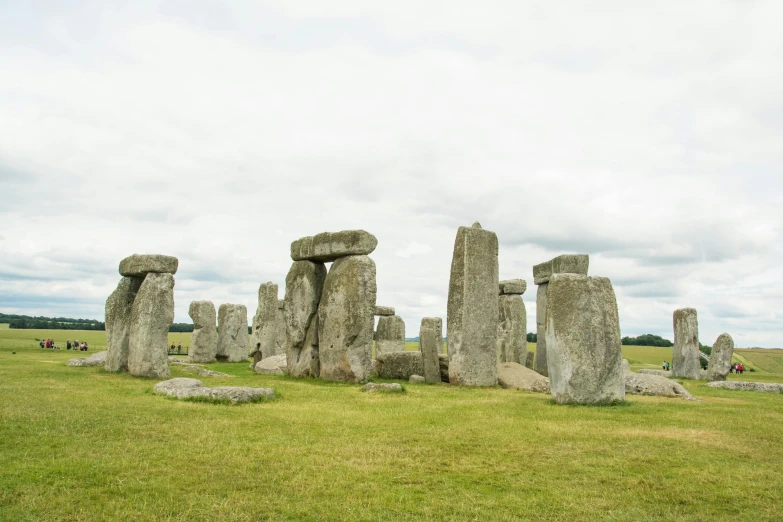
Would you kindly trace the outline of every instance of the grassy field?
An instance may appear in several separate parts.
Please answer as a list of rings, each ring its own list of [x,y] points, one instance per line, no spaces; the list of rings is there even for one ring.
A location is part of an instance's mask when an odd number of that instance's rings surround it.
[[[236,406],[182,402],[151,394],[155,381],[107,373],[99,368],[73,368],[63,365],[72,352],[39,349],[34,338],[85,339],[93,352],[106,346],[103,332],[59,332],[1,330],[0,343],[0,520],[438,520],[782,520],[783,512],[783,395],[712,390],[702,382],[683,381],[684,386],[702,402],[631,396],[625,405],[612,407],[557,406],[545,395],[493,388],[481,389],[406,384],[406,394],[362,394],[358,386],[253,374],[245,363],[209,365],[233,378],[200,378],[208,385],[272,386],[280,395],[280,401]],[[783,351],[738,350],[759,369],[742,377],[747,380],[783,380]],[[636,366],[657,367],[668,355],[660,348],[624,347],[625,356]],[[170,341],[189,344],[189,334],[172,334]],[[194,376],[173,365],[172,376]]]

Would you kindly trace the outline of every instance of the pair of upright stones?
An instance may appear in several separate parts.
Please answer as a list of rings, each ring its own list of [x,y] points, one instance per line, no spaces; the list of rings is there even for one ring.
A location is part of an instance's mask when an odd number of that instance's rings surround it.
[[[319,377],[326,380],[357,382],[366,380],[371,371],[373,334],[377,291],[375,262],[368,256],[378,246],[376,237],[363,230],[350,230],[301,238],[291,244],[292,265],[286,277],[286,289],[284,303],[286,335],[285,345],[288,373],[295,377]],[[325,262],[332,262],[328,274]]]
[[[218,360],[226,362],[239,362],[247,360],[247,310],[244,305],[224,303],[220,305],[217,315],[212,301],[192,301],[189,308],[189,314],[195,324],[188,355],[189,362],[206,363]],[[216,331],[216,318],[219,326]]]
[[[108,372],[129,371],[133,376],[154,377],[166,377],[170,375],[167,356],[168,332],[174,318],[174,301],[173,297],[174,277],[178,267],[178,258],[162,255],[143,255],[135,254],[122,260],[118,272],[123,276],[114,292],[108,297],[105,307],[105,325],[107,337],[107,353],[105,367]]]
[[[700,351],[697,312],[694,308],[682,308],[675,311],[673,315],[674,342],[671,367],[672,371],[672,377],[695,379],[701,379]],[[733,338],[727,333],[723,333],[718,338],[713,346],[705,378],[708,381],[725,381],[730,370],[734,347]]]

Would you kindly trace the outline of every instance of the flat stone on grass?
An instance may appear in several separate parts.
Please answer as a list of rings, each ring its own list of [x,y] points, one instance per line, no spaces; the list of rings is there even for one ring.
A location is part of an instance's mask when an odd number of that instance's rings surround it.
[[[398,393],[404,393],[404,388],[398,383],[367,383],[362,387],[362,391],[367,392],[375,392]]]
[[[101,351],[94,354],[88,357],[71,359],[66,362],[67,366],[77,367],[96,366],[104,366],[106,362],[107,355],[107,351]]]
[[[239,387],[229,386],[211,388],[205,387],[200,380],[189,378],[176,378],[160,382],[154,386],[153,391],[180,399],[192,399],[203,398],[208,400],[229,401],[233,404],[274,398],[274,391],[268,388]]]

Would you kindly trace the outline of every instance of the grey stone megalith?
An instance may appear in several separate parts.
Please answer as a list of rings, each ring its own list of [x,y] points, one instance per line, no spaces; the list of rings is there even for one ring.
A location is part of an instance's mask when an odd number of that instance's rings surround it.
[[[132,306],[129,346],[128,367],[130,373],[135,376],[159,378],[169,376],[167,344],[168,344],[168,331],[174,319],[174,301],[173,297],[174,277],[169,273],[148,273],[137,293]]]
[[[286,286],[284,302],[285,328],[285,350],[289,375],[296,377],[318,377],[320,373],[320,365],[318,341],[318,305],[320,301],[327,272],[324,263],[303,260],[294,262],[286,277]]]
[[[491,386],[497,384],[497,345],[498,311],[498,239],[495,233],[481,228],[478,222],[471,227],[459,227],[455,241],[451,268],[447,310],[447,337],[450,383],[474,386]]]
[[[522,280],[500,281],[500,294],[498,300],[499,311],[497,341],[498,362],[513,362],[525,365],[527,349],[527,320],[525,304],[521,296],[526,288],[526,283]]]
[[[274,355],[286,354],[285,345],[286,327],[285,323],[284,300],[279,298],[276,316],[277,331]]]
[[[551,275],[548,281],[546,338],[548,367],[552,397],[559,404],[609,404],[623,401],[625,396],[625,382],[623,370],[618,309],[615,295],[609,278],[564,273]]]
[[[712,348],[710,359],[705,378],[708,381],[725,381],[726,377],[730,370],[734,347],[734,342],[731,336],[727,333],[723,333],[717,339]]]
[[[533,267],[534,284],[538,285],[536,300],[536,327],[537,337],[534,370],[539,373],[546,376],[548,372],[546,334],[546,325],[547,295],[548,283],[551,275],[559,273],[570,273],[587,275],[589,264],[589,256],[581,254],[571,254],[558,256],[550,260]]]
[[[372,347],[377,288],[376,283],[376,267],[374,261],[366,255],[352,255],[338,258],[332,265],[326,277],[318,313],[318,339],[320,362],[320,378],[328,380],[359,382],[366,380],[372,368]]]
[[[221,361],[228,362],[240,362],[247,361],[248,357],[248,330],[247,309],[245,305],[224,303],[220,305],[218,312],[218,341],[216,354],[216,358]]]
[[[121,276],[142,277],[148,273],[163,273],[176,274],[178,267],[178,260],[176,257],[157,254],[134,254],[120,261],[119,270]]]
[[[376,306],[375,309],[374,315],[377,316],[392,316],[396,315],[395,310],[393,307],[380,306]]]
[[[194,329],[188,354],[188,358],[189,362],[198,363],[206,363],[215,361],[217,351],[218,335],[216,327],[216,310],[214,304],[210,301],[191,301],[189,308],[189,315],[193,321],[194,325]]]
[[[390,316],[383,316],[379,317],[375,338],[375,351],[376,355],[384,353],[405,351],[405,324],[403,319],[395,315]]]
[[[422,360],[424,377],[425,382],[430,383],[437,383],[441,382],[439,356],[443,349],[443,331],[441,318],[426,317],[422,319],[419,334],[419,342]]]
[[[252,326],[252,333],[250,341],[250,357],[252,357],[252,367],[254,368],[256,363],[269,356],[276,355],[277,351],[278,323],[278,285],[271,282],[260,284],[258,291],[258,299],[257,310],[254,316]]]
[[[325,232],[312,236],[304,237],[291,243],[291,258],[295,261],[305,260],[321,262],[334,261],[342,257],[358,255],[368,255],[374,251],[377,245],[377,237],[363,230],[347,230],[338,232]]]
[[[105,306],[105,324],[107,343],[107,351],[105,365],[105,370],[115,372],[128,370],[128,365],[131,319],[132,306],[137,293],[143,281],[143,277],[124,276],[112,294],[107,298]]]
[[[692,308],[683,308],[677,310],[673,313],[674,343],[671,367],[672,377],[695,379],[700,379],[700,360],[699,355],[700,347],[699,342],[697,312]]]

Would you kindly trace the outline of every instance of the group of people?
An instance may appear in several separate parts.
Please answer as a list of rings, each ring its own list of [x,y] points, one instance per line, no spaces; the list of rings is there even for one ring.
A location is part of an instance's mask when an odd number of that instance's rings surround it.
[[[662,365],[662,369],[665,371],[670,371],[671,367],[669,362],[665,361],[663,361]]]
[[[53,339],[47,339],[45,340],[41,340],[39,344],[41,348],[52,349],[60,349],[60,347],[56,345]]]
[[[735,363],[737,364],[732,365],[730,369],[731,374],[732,373],[741,374],[744,372],[744,365],[740,363]]]
[[[73,344],[69,338],[66,345],[68,351],[69,350],[74,349],[72,350],[87,351],[88,349],[88,344],[85,342],[79,343],[79,341],[74,339]]]
[[[170,349],[170,353],[176,352],[181,354],[182,348],[181,342],[176,345],[173,343],[171,344]]]

